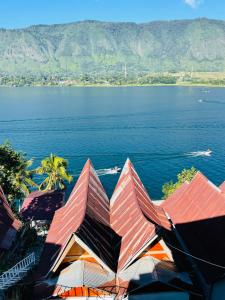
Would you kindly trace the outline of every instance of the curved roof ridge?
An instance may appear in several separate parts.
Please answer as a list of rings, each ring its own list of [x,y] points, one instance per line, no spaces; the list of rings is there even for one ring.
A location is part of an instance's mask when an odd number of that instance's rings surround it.
[[[72,236],[74,234],[101,259],[104,258],[105,262],[108,260],[112,266],[112,257],[106,252],[111,252],[111,248],[110,235],[111,233],[109,213],[109,200],[89,158],[84,166],[82,171],[75,185],[65,206],[56,211],[46,239],[46,246],[43,253],[43,260],[42,269],[41,273],[49,271],[53,268],[58,260],[59,260]],[[46,262],[46,257],[50,260]]]
[[[140,251],[144,250],[146,244],[157,237],[155,224],[146,218],[140,206],[140,203],[138,199],[139,195],[137,193],[136,188],[140,188],[140,183],[138,186],[132,177],[136,176],[132,173],[131,166],[131,161],[127,159],[111,199],[110,216],[111,227],[118,235],[122,237],[118,262],[118,270],[125,268],[132,262]],[[141,197],[147,196],[142,192]],[[142,185],[140,189],[143,189]]]
[[[151,199],[144,185],[134,167],[130,159],[128,158],[125,165],[127,164],[128,168],[128,173],[129,171],[131,175],[131,179],[133,183],[134,191],[137,200],[138,206],[142,213],[144,218],[152,223],[156,226],[160,226],[169,229],[170,227],[170,223],[167,218],[164,210],[158,206],[155,205]],[[143,195],[143,201],[140,201],[140,198],[138,194],[137,186],[141,186],[141,191],[140,193],[142,197]]]

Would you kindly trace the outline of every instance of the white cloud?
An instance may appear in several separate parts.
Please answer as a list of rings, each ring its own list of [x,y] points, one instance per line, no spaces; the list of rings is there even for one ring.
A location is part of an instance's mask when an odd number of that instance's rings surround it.
[[[184,0],[186,4],[193,8],[197,8],[197,6],[201,4],[203,1],[204,0]]]

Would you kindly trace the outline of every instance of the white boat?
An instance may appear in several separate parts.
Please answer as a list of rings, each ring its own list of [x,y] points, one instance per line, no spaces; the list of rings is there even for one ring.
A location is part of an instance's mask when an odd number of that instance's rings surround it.
[[[121,168],[120,168],[116,166],[112,168],[111,167],[111,171],[116,173],[120,173],[121,172]]]
[[[212,152],[212,150],[210,149],[205,150],[207,151],[201,151],[191,152],[187,155],[195,157],[202,156],[211,156]]]
[[[97,170],[97,172],[98,176],[111,175],[113,175],[121,172],[121,168],[120,168],[116,166],[115,167],[106,169],[101,169]]]
[[[212,150],[211,149],[207,149],[209,150],[205,151],[206,156],[210,156],[212,154]]]

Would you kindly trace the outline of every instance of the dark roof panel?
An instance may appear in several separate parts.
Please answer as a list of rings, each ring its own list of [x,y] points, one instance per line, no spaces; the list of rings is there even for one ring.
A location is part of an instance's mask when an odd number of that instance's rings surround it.
[[[17,232],[21,226],[21,222],[15,218],[15,217],[7,201],[1,188],[0,189],[0,249],[9,249],[12,243],[15,238]]]
[[[200,258],[219,265],[225,266],[225,241],[224,237],[225,227],[225,202],[224,195],[218,187],[217,187],[202,174],[199,171],[190,184],[186,183],[163,203],[162,206],[170,216],[184,242],[189,250],[190,254],[194,255]],[[212,265],[195,260],[196,263],[208,282],[208,284],[224,274],[224,270],[222,268],[214,267]]]
[[[53,218],[54,214],[56,210],[63,206],[64,202],[64,192],[60,191],[37,191],[30,193],[28,197],[24,200],[20,213],[24,219],[24,220],[28,221],[33,220],[44,220],[51,221]]]

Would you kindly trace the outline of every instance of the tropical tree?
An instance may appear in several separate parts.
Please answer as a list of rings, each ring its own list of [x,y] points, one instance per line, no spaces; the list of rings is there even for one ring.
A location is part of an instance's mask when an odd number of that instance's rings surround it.
[[[68,172],[68,162],[65,158],[59,157],[53,154],[50,154],[50,156],[45,158],[41,162],[41,166],[36,169],[36,173],[40,175],[45,175],[46,177],[40,185],[39,188],[41,190],[50,190],[65,189],[66,187],[65,183],[66,181],[70,183],[72,181],[72,177]]]
[[[175,191],[185,182],[189,182],[193,179],[197,172],[197,169],[193,167],[189,169],[183,169],[177,176],[177,181],[174,183],[172,180],[164,184],[162,188],[163,196],[164,200],[165,199],[169,196]]]
[[[6,142],[0,146],[0,184],[9,201],[12,201],[17,199],[20,200],[29,194],[32,187],[38,187],[33,180],[33,171],[30,169],[33,162],[33,160],[27,160],[25,154],[21,152],[17,151],[13,149],[10,143]]]

